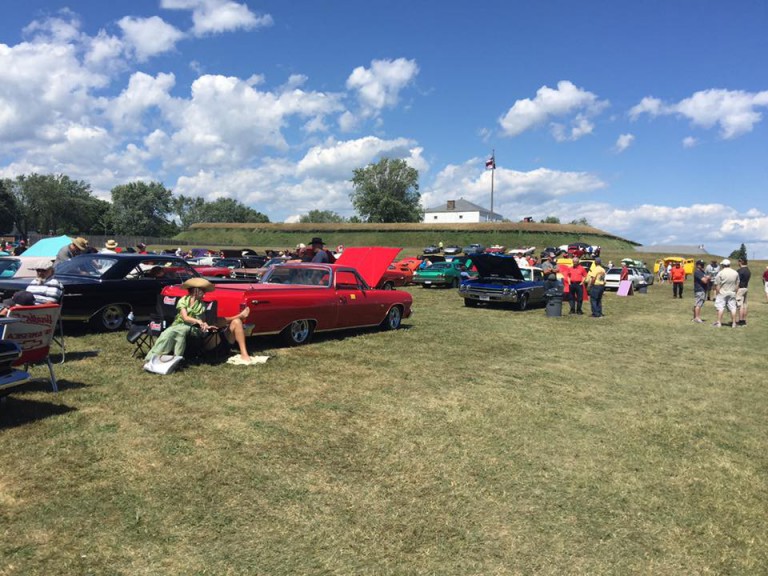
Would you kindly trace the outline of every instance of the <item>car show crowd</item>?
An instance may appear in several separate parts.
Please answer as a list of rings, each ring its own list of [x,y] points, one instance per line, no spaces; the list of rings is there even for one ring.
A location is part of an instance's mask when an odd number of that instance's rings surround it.
[[[584,315],[583,302],[589,300],[592,318],[603,318],[603,297],[606,290],[615,289],[622,295],[643,290],[657,278],[660,284],[671,282],[673,298],[682,299],[686,279],[692,278],[694,301],[692,322],[703,323],[701,313],[706,301],[713,299],[717,318],[713,326],[723,326],[725,311],[729,314],[730,326],[746,326],[748,313],[747,294],[751,274],[745,259],[739,259],[737,268],[733,268],[729,259],[708,263],[671,257],[656,261],[653,273],[640,261],[625,257],[618,265],[602,262],[599,246],[578,243],[546,248],[537,255],[534,247],[508,249],[500,245],[485,247],[479,244],[445,246],[440,242],[424,249],[422,254],[389,261],[387,271],[372,287],[388,289],[408,284],[419,284],[425,288],[442,285],[457,288],[467,306],[497,303],[512,303],[522,310],[529,305],[543,303],[557,308],[557,315],[567,302],[569,315]],[[268,250],[261,256],[251,249],[233,250],[183,249],[151,251],[144,243],[123,247],[111,238],[100,247],[92,246],[84,237],[75,237],[60,246],[52,257],[34,266],[35,275],[26,282],[2,287],[3,297],[0,315],[6,315],[13,307],[60,303],[67,287],[57,277],[57,272],[73,274],[64,264],[83,255],[91,255],[90,268],[78,268],[76,274],[106,279],[108,269],[117,270],[107,255],[144,256],[126,267],[125,278],[147,278],[165,282],[155,287],[157,293],[169,283],[179,285],[188,292],[176,302],[175,316],[152,343],[144,367],[151,371],[152,359],[167,356],[182,359],[191,334],[217,333],[216,344],[237,345],[240,364],[250,362],[245,340],[255,321],[247,307],[231,314],[222,314],[214,320],[207,318],[204,297],[215,289],[214,281],[226,278],[245,279],[258,283],[266,272],[277,266],[288,264],[333,265],[344,253],[344,245],[330,251],[319,236],[288,249]],[[111,330],[130,325],[135,309],[125,318],[120,307],[106,305],[101,313],[102,327]],[[0,246],[0,256],[22,257],[28,245],[22,240],[12,244],[4,240]],[[768,303],[768,271],[767,267],[762,278]],[[217,265],[223,272],[219,274],[212,271]]]

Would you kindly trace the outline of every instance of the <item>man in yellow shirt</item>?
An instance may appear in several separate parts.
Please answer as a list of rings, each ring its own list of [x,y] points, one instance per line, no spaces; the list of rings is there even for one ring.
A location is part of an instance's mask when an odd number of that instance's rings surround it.
[[[602,300],[605,289],[605,280],[606,270],[602,267],[600,258],[596,258],[587,276],[586,281],[589,293],[592,317],[597,318],[603,317]]]

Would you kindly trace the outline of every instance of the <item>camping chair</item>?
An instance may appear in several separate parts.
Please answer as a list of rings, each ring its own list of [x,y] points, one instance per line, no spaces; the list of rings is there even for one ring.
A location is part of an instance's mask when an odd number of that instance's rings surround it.
[[[153,346],[155,338],[161,333],[165,326],[162,316],[154,313],[150,315],[150,322],[144,324],[129,321],[126,338],[128,342],[132,343],[135,347],[132,353],[132,357],[141,356],[145,356]]]
[[[50,358],[50,348],[60,316],[61,307],[57,304],[46,304],[33,306],[14,306],[9,309],[8,318],[20,318],[20,322],[3,325],[2,339],[16,343],[21,349],[21,355],[12,365],[22,365],[26,367],[32,364],[45,362],[48,366],[50,376],[49,381],[54,392],[59,392],[52,362]]]
[[[180,296],[160,295],[157,300],[157,313],[153,316],[148,326],[148,333],[152,342],[164,329],[172,324],[178,312],[176,307]],[[212,352],[217,356],[222,346],[218,345],[212,346],[211,344],[216,338],[221,337],[220,343],[224,341],[225,329],[221,329],[213,332],[201,333],[200,337],[190,338],[188,342],[186,357],[191,358],[205,356]],[[204,302],[206,307],[205,318],[206,322],[211,325],[216,325],[217,315],[217,301]],[[135,336],[134,339],[137,346],[141,336]],[[134,349],[134,355],[139,353]],[[152,344],[150,342],[147,353]],[[136,330],[142,332],[140,328]]]

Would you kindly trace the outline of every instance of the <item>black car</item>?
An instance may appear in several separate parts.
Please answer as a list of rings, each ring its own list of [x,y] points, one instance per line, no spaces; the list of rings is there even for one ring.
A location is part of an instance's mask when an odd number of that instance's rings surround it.
[[[117,254],[95,253],[81,255],[59,264],[55,267],[55,277],[63,284],[62,315],[63,320],[88,322],[97,329],[113,331],[122,328],[129,314],[133,313],[136,320],[146,320],[155,310],[158,295],[165,285],[180,283],[192,277],[201,276],[185,261],[177,256],[145,254]],[[0,280],[0,291],[3,299],[8,298],[16,291],[26,289],[31,278]]]
[[[514,304],[518,310],[526,310],[530,305],[544,304],[546,292],[542,269],[536,267],[520,268],[513,256],[493,254],[480,254],[472,257],[472,262],[478,271],[478,276],[462,282],[459,288],[459,294],[464,300],[465,307],[475,307],[481,304]]]

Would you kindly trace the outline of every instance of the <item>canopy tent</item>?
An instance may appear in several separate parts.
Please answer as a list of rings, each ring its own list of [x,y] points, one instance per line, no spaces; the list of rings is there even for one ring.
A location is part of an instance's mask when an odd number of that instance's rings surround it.
[[[65,235],[62,236],[46,238],[37,241],[24,252],[24,256],[38,256],[55,258],[58,252],[62,247],[71,243],[72,239]]]

